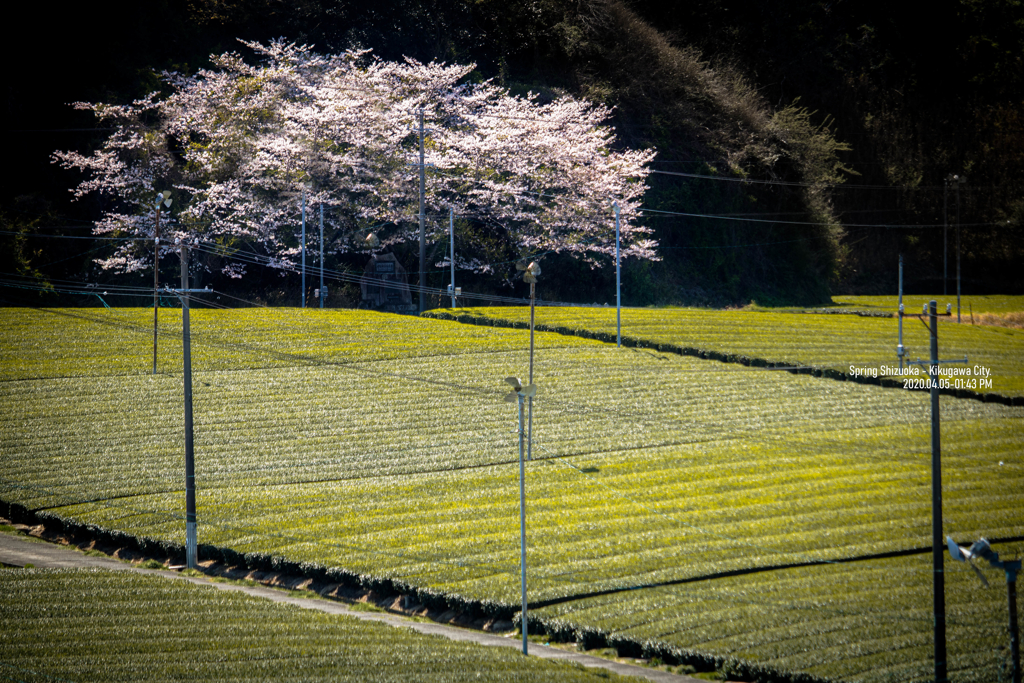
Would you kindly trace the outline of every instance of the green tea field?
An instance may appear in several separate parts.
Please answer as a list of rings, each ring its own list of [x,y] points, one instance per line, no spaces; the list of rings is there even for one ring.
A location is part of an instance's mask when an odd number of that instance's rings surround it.
[[[928,394],[820,378],[537,332],[532,460],[526,464],[528,585],[532,619],[606,644],[743,660],[769,670],[850,681],[925,681],[931,673],[931,515],[930,419]],[[527,375],[529,331],[363,311],[197,310],[192,314],[199,543],[379,576],[471,600],[517,605],[519,586],[518,422],[502,378]],[[159,373],[152,375],[152,309],[58,310],[0,309],[0,500],[153,539],[185,540],[180,316],[162,309]],[[1007,556],[1024,548],[1024,407],[941,397],[945,532],[964,544],[986,536]],[[888,363],[895,344],[895,320],[840,315],[630,309],[623,314],[624,334],[707,349],[820,365]],[[950,673],[956,682],[997,680],[1006,663],[1006,601],[1002,574],[987,570],[992,588],[984,589],[969,568],[946,561]],[[996,392],[1024,394],[1024,332],[942,325],[943,358],[964,352],[991,369]],[[538,323],[614,330],[614,309],[538,309]],[[523,309],[472,309],[477,314],[522,321]],[[905,343],[924,356],[923,335]]]
[[[89,681],[110,682],[206,680],[254,681],[465,681],[494,680],[587,682],[609,680],[633,680],[521,656],[511,649],[475,646],[340,615],[330,615],[154,576],[95,570],[0,569],[0,626],[5,636],[0,642],[0,679],[16,681]]]
[[[1024,296],[1015,295],[962,295],[961,300],[961,318],[969,323],[971,315],[1016,313],[1024,311]],[[894,296],[864,296],[838,295],[833,297],[834,307],[847,310],[881,311],[895,313],[898,298]],[[951,304],[954,318],[956,314],[957,300],[954,287],[950,287],[952,293],[943,295],[939,294],[926,296],[920,295],[904,295],[905,312],[917,312],[932,299],[936,300],[940,311],[944,311],[946,304]]]
[[[878,376],[893,375],[899,366],[897,355],[898,319],[801,311],[666,309],[624,309],[622,313],[622,335],[651,344],[668,344],[800,366],[833,369],[850,375],[856,370]],[[953,318],[940,318],[939,335],[940,359],[968,359],[968,363],[951,367],[969,370],[969,374],[953,376],[953,387],[980,393],[997,393],[1007,396],[1024,396],[1024,329],[985,325],[955,324],[955,296]],[[616,312],[614,308],[540,307],[536,309],[536,325],[543,327],[616,334]],[[456,315],[468,321],[507,324],[529,324],[529,308],[473,308],[457,310]],[[915,317],[905,317],[903,325],[907,360],[929,359],[929,334],[925,325]],[[882,297],[839,297],[838,302],[855,304],[849,310],[896,312],[893,298],[887,308]],[[1024,310],[1024,297],[1002,298],[989,306],[1001,310],[1006,307]],[[906,313],[920,313],[922,297],[907,297]],[[427,315],[451,317],[451,311],[437,310]]]

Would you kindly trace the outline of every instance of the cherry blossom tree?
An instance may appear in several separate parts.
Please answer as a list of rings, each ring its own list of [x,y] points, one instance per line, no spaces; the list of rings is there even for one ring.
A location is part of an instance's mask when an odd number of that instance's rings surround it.
[[[426,206],[431,215],[453,212],[487,223],[517,252],[557,251],[590,259],[615,251],[610,229],[612,200],[620,205],[623,255],[656,260],[656,244],[636,219],[653,151],[618,150],[608,108],[565,96],[543,104],[534,96],[516,97],[490,82],[468,82],[474,66],[380,61],[364,50],[323,56],[305,46],[276,42],[267,45],[244,43],[262,58],[254,67],[233,52],[213,57],[213,68],[190,75],[163,73],[169,95],[152,94],[129,105],[75,103],[115,129],[99,150],[87,156],[70,150],[53,154],[55,163],[86,173],[74,196],[102,195],[107,206],[95,233],[153,237],[155,193],[174,187],[174,211],[162,234],[258,250],[275,266],[294,269],[301,207],[325,207],[325,227],[334,235],[338,251],[365,249],[363,238],[372,225],[390,225],[382,234],[382,247],[418,238],[418,116],[425,120]],[[153,250],[133,241],[99,264],[127,273],[150,267]],[[246,266],[229,258],[218,264],[224,274],[241,278]]]

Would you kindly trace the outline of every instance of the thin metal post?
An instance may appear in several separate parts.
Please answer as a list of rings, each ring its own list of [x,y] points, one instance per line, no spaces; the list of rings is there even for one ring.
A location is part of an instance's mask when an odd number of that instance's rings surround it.
[[[935,642],[934,661],[936,683],[947,683],[946,623],[944,592],[944,544],[942,532],[942,495],[941,470],[940,425],[938,375],[939,366],[937,329],[938,325],[936,300],[931,300],[929,304],[930,352],[929,377],[930,381],[931,415],[932,477],[932,521],[934,638]]]
[[[1021,675],[1019,635],[1017,608],[1016,583],[1017,569],[1006,569],[1009,610],[1009,626],[1011,645],[1012,677],[1012,683],[1021,683]],[[1019,561],[1015,564],[1020,565]]]
[[[306,190],[303,186],[302,199],[302,207],[301,214],[302,218],[301,239],[301,258],[302,264],[301,285],[302,299],[301,308],[305,308],[306,302],[306,291],[305,287],[306,267]]]
[[[617,202],[613,202],[613,206],[615,214],[616,248],[616,298],[617,320],[617,347],[621,347],[621,270],[620,266],[621,262],[620,257],[620,210]]]
[[[948,190],[950,182],[950,176],[947,176],[944,183],[944,204],[943,217],[944,221],[943,244],[944,249],[943,268],[943,295],[947,296],[948,264]]]
[[[157,374],[157,347],[158,325],[158,316],[159,300],[158,296],[159,280],[159,251],[160,247],[159,243],[160,203],[158,201],[156,208],[154,267],[154,322],[153,345],[153,374]]]
[[[320,292],[319,290],[320,308],[324,309],[324,266],[323,243],[323,222],[324,214],[323,205],[321,202],[320,207],[320,222],[319,226],[320,230],[320,251],[319,255],[320,277]]]
[[[904,366],[903,360],[905,354],[903,344],[903,329],[902,320],[904,311],[903,302],[903,255],[899,254],[899,279],[898,288],[899,292],[898,319],[898,346],[897,353],[901,371]]]
[[[535,283],[530,282],[530,296],[531,300],[530,313],[530,351],[529,374],[528,384],[533,384],[534,352],[535,290]],[[527,459],[532,461],[532,410],[533,396],[529,396],[529,403],[528,431],[527,450]]]
[[[189,290],[188,273],[188,245],[183,241],[181,247],[182,271],[181,275],[183,323],[184,381],[185,416],[185,475],[186,497],[186,566],[191,569],[195,569],[197,565],[197,544],[194,457],[192,387],[190,342]]]
[[[425,261],[426,257],[425,246],[425,167],[424,144],[424,112],[422,107],[419,111],[419,229],[419,312],[422,313],[425,309]]]
[[[522,633],[522,645],[523,655],[528,654],[527,602],[527,592],[526,573],[527,569],[526,560],[525,504],[525,476],[524,453],[524,431],[523,427],[524,407],[524,398],[521,392],[518,397],[519,409],[519,455],[520,515],[521,549],[521,585],[522,607],[521,629]]]
[[[960,238],[960,207],[959,190],[961,182],[958,175],[957,181],[956,192],[957,211],[956,220],[957,272],[957,322],[961,323],[961,280],[960,257],[961,253]]]
[[[451,278],[451,305],[452,309],[456,309],[455,282],[454,248],[454,217],[453,208],[450,208],[450,256]]]

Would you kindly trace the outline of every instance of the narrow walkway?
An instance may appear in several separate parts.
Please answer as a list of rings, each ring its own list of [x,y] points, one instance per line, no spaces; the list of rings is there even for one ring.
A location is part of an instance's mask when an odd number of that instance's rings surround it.
[[[170,579],[185,580],[194,584],[222,590],[239,592],[273,601],[369,621],[380,622],[396,627],[409,628],[420,633],[442,636],[455,641],[475,643],[486,646],[520,649],[521,639],[502,636],[430,622],[424,622],[385,612],[354,611],[343,603],[324,599],[291,597],[285,592],[263,586],[251,586],[213,581],[206,577],[185,576],[174,571],[145,569],[107,556],[91,556],[72,548],[7,533],[0,533],[0,563],[11,566],[21,567],[30,564],[37,568],[97,568],[159,575]],[[576,663],[587,667],[604,669],[621,675],[641,678],[662,683],[707,683],[702,680],[645,667],[617,662],[577,652],[531,643],[529,649],[530,655],[550,660]]]

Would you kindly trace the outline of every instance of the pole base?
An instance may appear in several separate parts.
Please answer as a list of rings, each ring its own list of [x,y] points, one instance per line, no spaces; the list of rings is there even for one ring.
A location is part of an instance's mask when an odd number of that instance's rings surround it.
[[[186,522],[186,566],[190,569],[197,569],[197,526],[195,522]]]

